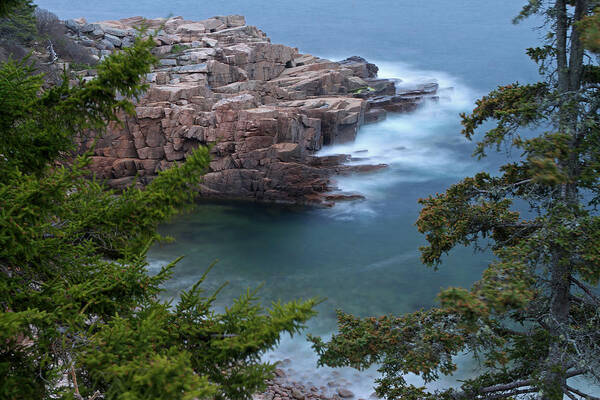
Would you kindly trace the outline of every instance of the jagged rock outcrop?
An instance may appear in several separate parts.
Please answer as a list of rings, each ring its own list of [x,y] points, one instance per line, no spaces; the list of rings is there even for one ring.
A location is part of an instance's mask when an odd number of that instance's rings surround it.
[[[74,37],[99,58],[132,44],[138,27],[143,22],[151,28],[160,29],[155,37],[160,62],[148,76],[149,90],[137,105],[135,117],[124,116],[125,124],[112,124],[96,145],[91,169],[112,187],[123,188],[136,182],[143,184],[149,182],[159,171],[185,159],[187,154],[199,145],[212,145],[213,160],[200,188],[201,194],[208,197],[232,198],[299,203],[321,203],[345,199],[344,195],[327,195],[332,188],[331,177],[336,174],[377,169],[382,165],[353,167],[344,164],[349,156],[319,157],[314,155],[322,146],[353,141],[362,124],[382,121],[388,112],[412,112],[426,99],[434,99],[437,88],[435,83],[398,94],[393,80],[377,79],[377,67],[358,56],[335,62],[300,53],[294,48],[272,43],[262,31],[246,24],[243,16],[223,16],[200,21],[187,21],[180,17],[166,19],[144,20],[140,17],[89,24],[83,19],[65,22]],[[81,140],[81,149],[90,147],[94,134]],[[93,71],[87,71],[83,80],[93,78]]]

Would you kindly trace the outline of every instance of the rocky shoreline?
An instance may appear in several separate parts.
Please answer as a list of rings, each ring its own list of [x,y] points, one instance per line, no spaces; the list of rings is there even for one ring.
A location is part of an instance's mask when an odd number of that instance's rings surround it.
[[[330,205],[338,201],[362,198],[358,193],[335,193],[334,177],[339,174],[366,173],[384,168],[383,164],[351,165],[352,155],[321,156],[315,155],[323,146],[353,141],[361,125],[383,121],[388,113],[410,113],[427,101],[437,101],[438,85],[433,82],[401,90],[396,87],[397,80],[377,78],[378,67],[359,57],[353,57],[337,62],[299,53],[298,49],[279,44],[272,44],[264,32],[255,27],[246,25],[244,17],[234,15],[189,22],[181,17],[148,20],[138,17],[89,24],[83,19],[65,21],[71,37],[100,59],[117,50],[131,45],[137,32],[135,28],[143,24],[156,31],[156,53],[160,62],[146,78],[150,88],[136,106],[136,116],[123,116],[124,124],[112,124],[95,146],[91,169],[112,188],[121,189],[133,184],[148,184],[159,171],[183,160],[198,145],[212,145],[213,160],[199,190],[203,197],[289,203]],[[80,139],[80,151],[88,150],[94,141],[94,133]],[[93,79],[95,70],[78,72],[82,80]]]
[[[357,397],[351,390],[347,389],[349,382],[339,376],[335,370],[333,373],[333,379],[327,382],[326,385],[317,386],[312,382],[298,382],[293,375],[293,371],[289,367],[292,363],[290,359],[286,359],[277,363],[279,367],[275,371],[274,379],[266,381],[267,388],[264,392],[253,395],[253,400],[360,400],[368,400],[366,399]],[[378,399],[374,391],[368,399]],[[286,373],[284,368],[286,368],[290,374]]]

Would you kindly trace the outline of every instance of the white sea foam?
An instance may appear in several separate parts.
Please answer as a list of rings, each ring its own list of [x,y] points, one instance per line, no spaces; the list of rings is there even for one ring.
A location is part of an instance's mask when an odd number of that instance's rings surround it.
[[[442,71],[436,71],[420,70],[416,69],[409,64],[400,62],[375,62],[379,68],[378,75],[379,78],[393,79],[400,79],[403,81],[396,85],[401,88],[410,88],[417,84],[428,83],[434,81],[438,83],[442,94],[445,95],[451,94],[452,102],[446,106],[459,111],[470,108],[474,99],[479,96],[470,88],[459,79],[448,74]]]
[[[286,336],[281,342],[277,349],[268,353],[263,357],[263,361],[280,362],[279,367],[285,371],[290,381],[295,381],[308,386],[325,387],[329,395],[334,394],[337,387],[349,389],[355,394],[355,398],[369,398],[374,392],[375,380],[382,375],[377,371],[377,366],[373,366],[366,370],[360,371],[349,367],[339,368],[317,367],[318,357],[312,349],[309,342],[300,337],[292,338]],[[425,386],[431,391],[440,390],[460,386],[459,379],[463,379],[475,372],[475,367],[468,355],[460,355],[454,360],[464,368],[459,375],[453,376],[442,376],[438,381],[426,385],[421,378],[413,374],[409,374],[405,376],[407,382],[418,387]],[[337,386],[330,386],[333,382]]]
[[[397,87],[409,89],[425,83],[435,82],[439,83],[439,101],[428,102],[414,113],[399,115],[390,115],[386,121],[363,127],[354,142],[326,147],[320,151],[318,155],[349,154],[355,159],[349,164],[387,164],[388,168],[369,174],[359,174],[336,178],[336,185],[341,192],[361,193],[367,197],[365,201],[339,203],[326,213],[337,220],[352,220],[357,218],[372,217],[377,214],[375,203],[387,197],[390,187],[410,182],[422,182],[434,179],[459,177],[468,174],[473,168],[466,142],[460,135],[460,112],[471,110],[476,95],[468,87],[446,73],[433,71],[418,71],[406,64],[378,62],[380,78],[401,79]],[[360,372],[350,368],[333,369],[329,368],[317,368],[317,357],[305,340],[297,337],[284,339],[275,351],[268,353],[266,358],[271,361],[286,359],[293,360],[286,367],[293,379],[327,387],[328,382],[334,381],[353,391],[358,398],[368,398],[373,391],[375,380],[379,375],[375,368]],[[447,377],[427,386],[431,390],[458,385],[455,377]],[[382,260],[366,267],[373,269],[383,268],[399,262],[396,258]],[[456,359],[467,372],[460,377],[466,377],[472,369],[468,356],[460,356]],[[422,387],[424,383],[418,376],[406,375],[407,382]],[[412,258],[414,253],[397,256]]]
[[[459,113],[471,109],[476,95],[471,89],[457,79],[443,72],[431,71],[418,71],[406,64],[379,62],[379,77],[401,79],[398,87],[410,89],[425,83],[435,82],[439,84],[439,101],[428,101],[414,113],[399,115],[390,114],[387,120],[377,124],[362,127],[354,142],[324,147],[318,155],[349,154],[354,158],[349,164],[386,164],[390,167],[375,173],[336,178],[336,184],[341,192],[356,192],[364,194],[368,200],[376,200],[385,194],[385,189],[403,182],[420,182],[441,178],[460,177],[469,173],[473,168],[473,163],[469,156],[470,150],[460,133],[460,120]],[[361,212],[366,215],[373,210],[367,205],[350,206],[344,205],[334,207],[331,215],[337,218],[352,219],[352,211]]]

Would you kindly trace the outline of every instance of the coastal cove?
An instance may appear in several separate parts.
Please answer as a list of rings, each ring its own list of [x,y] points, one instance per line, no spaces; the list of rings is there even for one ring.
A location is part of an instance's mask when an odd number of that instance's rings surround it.
[[[500,83],[535,80],[537,72],[522,51],[538,40],[531,23],[515,26],[509,23],[523,2],[514,0],[488,6],[495,10],[478,11],[478,3],[470,0],[457,7],[438,0],[417,7],[407,2],[355,2],[328,1],[311,4],[283,1],[276,4],[244,1],[214,2],[200,6],[188,0],[171,1],[168,8],[155,1],[122,2],[108,1],[88,8],[82,1],[74,15],[69,1],[59,0],[40,0],[35,3],[57,13],[62,19],[84,17],[90,22],[134,16],[163,17],[171,13],[193,20],[228,14],[244,14],[248,23],[265,31],[272,40],[324,58],[339,60],[358,54],[379,66],[379,77],[402,79],[406,83],[436,80],[442,88],[454,88],[438,103],[431,103],[410,114],[388,116],[388,120],[361,128],[354,142],[324,147],[318,155],[351,154],[370,163],[386,163],[388,168],[374,173],[335,178],[340,191],[361,193],[365,200],[339,203],[327,209],[240,202],[202,202],[194,212],[177,217],[160,228],[162,234],[174,237],[175,242],[154,246],[149,253],[151,271],[183,254],[164,296],[176,298],[179,290],[190,287],[214,261],[218,261],[205,282],[208,293],[229,282],[215,303],[221,308],[249,288],[261,287],[258,294],[265,303],[312,297],[324,298],[317,317],[310,322],[308,332],[326,336],[334,330],[336,308],[362,316],[407,312],[432,305],[440,288],[471,285],[491,258],[488,254],[473,254],[472,249],[454,250],[437,272],[420,265],[418,247],[425,242],[413,226],[419,211],[418,199],[445,190],[450,184],[481,169],[495,169],[495,156],[478,163],[470,155],[474,147],[460,136],[459,112],[471,110],[475,98]],[[321,386],[338,379],[358,397],[368,398],[376,373],[345,370],[336,376],[331,369],[315,370],[316,359],[303,336],[285,339],[277,351],[266,356],[270,361],[292,359],[284,371],[295,379]],[[281,18],[288,13],[290,22]]]

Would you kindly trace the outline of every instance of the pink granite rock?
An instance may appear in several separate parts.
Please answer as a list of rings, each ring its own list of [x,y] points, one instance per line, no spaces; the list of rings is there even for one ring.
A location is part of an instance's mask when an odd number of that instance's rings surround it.
[[[98,43],[107,37],[116,43],[132,37],[135,28],[143,23],[162,30],[157,36],[158,46],[155,51],[162,61],[147,77],[149,89],[136,105],[136,116],[123,116],[124,124],[111,123],[106,133],[97,140],[91,167],[94,173],[115,188],[150,182],[157,172],[183,160],[199,145],[211,145],[212,160],[209,171],[200,186],[202,196],[296,203],[327,204],[336,201],[362,198],[356,194],[327,194],[332,189],[331,176],[342,173],[371,172],[385,166],[379,165],[344,166],[351,158],[346,155],[319,157],[313,155],[325,145],[353,141],[361,125],[383,120],[388,112],[409,112],[435,97],[437,86],[433,84],[398,93],[392,80],[376,79],[377,67],[358,56],[337,62],[299,53],[297,49],[271,42],[261,30],[246,25],[243,16],[219,16],[201,21],[188,21],[181,17],[147,20],[137,17],[88,25],[93,29],[82,29],[81,43]],[[89,149],[97,135],[91,132],[78,139],[81,150]]]

